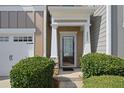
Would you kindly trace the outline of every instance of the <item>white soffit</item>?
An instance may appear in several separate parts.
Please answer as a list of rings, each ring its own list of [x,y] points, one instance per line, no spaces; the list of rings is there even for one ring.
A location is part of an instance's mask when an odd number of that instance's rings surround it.
[[[45,10],[45,6],[43,5],[0,5],[0,11],[44,11]]]
[[[78,20],[83,19],[87,19],[93,12],[94,8],[92,7],[87,6],[83,5],[85,6],[48,6],[48,9],[52,17],[52,18],[57,19],[71,19],[69,20],[74,19]]]

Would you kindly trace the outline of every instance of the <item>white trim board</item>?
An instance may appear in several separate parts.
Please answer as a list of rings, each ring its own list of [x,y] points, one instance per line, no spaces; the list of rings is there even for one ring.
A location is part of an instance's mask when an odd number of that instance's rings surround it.
[[[59,32],[60,36],[60,66],[63,67],[76,67],[77,65],[77,32],[73,31],[68,31],[70,32]],[[74,59],[74,66],[63,66],[62,63],[62,37],[65,36],[74,36],[74,40],[75,46],[74,47],[75,51],[73,52],[75,52]]]
[[[51,25],[64,26],[77,26],[90,25],[88,26],[92,25],[87,23],[88,22],[69,22],[57,23],[56,22]]]
[[[111,56],[111,5],[107,5],[106,10],[106,21],[107,19],[106,26],[106,54],[110,54]]]
[[[0,7],[0,11],[44,11],[45,7],[45,5],[1,5]]]
[[[17,29],[13,28],[9,28],[7,29],[0,29],[0,34],[7,34],[20,33],[34,33],[35,32],[35,28],[25,29]]]

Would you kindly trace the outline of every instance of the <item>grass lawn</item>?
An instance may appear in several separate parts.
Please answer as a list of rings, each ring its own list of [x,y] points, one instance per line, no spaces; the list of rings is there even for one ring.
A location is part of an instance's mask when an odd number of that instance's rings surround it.
[[[124,88],[124,77],[118,76],[113,76],[105,75],[107,76],[103,75],[105,76],[93,76],[89,78],[85,79],[84,78],[84,83],[83,87],[86,88]]]

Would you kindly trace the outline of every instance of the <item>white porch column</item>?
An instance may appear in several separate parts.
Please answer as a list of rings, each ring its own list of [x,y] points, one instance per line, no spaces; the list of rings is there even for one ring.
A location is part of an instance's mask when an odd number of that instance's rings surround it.
[[[83,55],[90,53],[91,53],[91,48],[90,35],[90,27],[89,29],[90,25],[89,24],[85,24],[84,27],[83,41]]]
[[[52,30],[51,43],[51,58],[56,62],[54,63],[58,63],[58,53],[57,40],[57,25],[53,24],[52,25]]]

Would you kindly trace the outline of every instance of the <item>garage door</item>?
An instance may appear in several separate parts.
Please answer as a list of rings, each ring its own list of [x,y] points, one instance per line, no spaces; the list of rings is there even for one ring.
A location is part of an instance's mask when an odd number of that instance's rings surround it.
[[[0,34],[0,76],[8,76],[10,72],[10,70],[13,68],[11,67],[20,61],[18,60],[24,59],[22,58],[30,57],[34,56],[34,43],[33,34],[21,34],[17,33],[19,34],[8,34],[10,35],[4,34]]]

